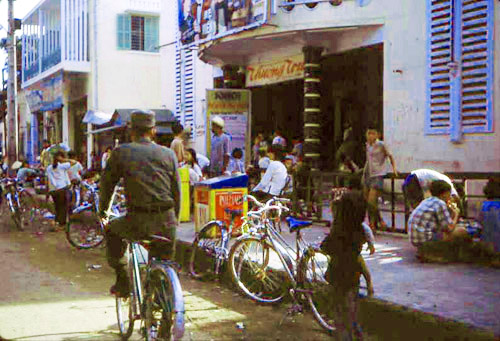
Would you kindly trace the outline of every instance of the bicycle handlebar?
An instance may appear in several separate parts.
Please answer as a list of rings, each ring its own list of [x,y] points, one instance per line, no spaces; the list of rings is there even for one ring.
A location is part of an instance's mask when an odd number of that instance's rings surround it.
[[[249,194],[248,194],[244,196],[244,200],[251,199],[251,201],[255,204],[260,207],[265,207],[263,206],[265,205],[260,202],[253,196]]]

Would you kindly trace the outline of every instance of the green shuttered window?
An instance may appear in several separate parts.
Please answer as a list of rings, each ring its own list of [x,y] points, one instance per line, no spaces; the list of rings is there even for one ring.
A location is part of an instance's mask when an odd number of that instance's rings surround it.
[[[484,133],[493,132],[493,0],[428,0],[428,70],[426,130],[426,134],[449,134],[452,141],[459,141],[462,133]]]
[[[159,38],[159,18],[151,16],[138,16],[127,14],[119,14],[117,17],[117,48],[121,50],[131,50],[151,52],[158,52]]]

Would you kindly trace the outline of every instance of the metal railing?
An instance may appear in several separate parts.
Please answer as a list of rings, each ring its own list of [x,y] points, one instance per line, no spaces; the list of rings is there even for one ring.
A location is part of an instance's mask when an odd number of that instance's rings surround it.
[[[329,204],[332,193],[332,188],[338,187],[342,187],[345,181],[354,175],[342,172],[328,172],[314,171],[308,173],[306,184],[300,184],[294,183],[294,192],[292,196],[294,203],[295,212],[299,212],[299,207],[305,207],[307,210],[307,215],[314,221],[322,223],[328,222],[323,215],[323,209],[327,201]],[[380,212],[389,212],[391,216],[391,226],[389,231],[407,233],[407,225],[410,212],[409,208],[405,201],[401,186],[396,187],[396,181],[405,179],[410,173],[399,173],[397,177],[392,173],[388,173],[385,177],[386,180],[390,180],[390,190],[383,193],[384,198],[389,196],[389,208],[380,208]],[[478,173],[480,172],[447,172],[446,175],[450,177],[455,183],[461,183],[465,189],[468,181],[487,180],[493,177],[496,178],[500,177],[500,172]],[[463,210],[462,215],[466,218],[478,218],[474,216],[470,216],[469,207],[470,200],[485,199],[485,195],[469,194],[465,191],[464,195],[461,198]],[[404,228],[396,228],[396,214],[404,214]],[[302,198],[303,204],[298,204]],[[298,196],[301,191],[301,197]]]

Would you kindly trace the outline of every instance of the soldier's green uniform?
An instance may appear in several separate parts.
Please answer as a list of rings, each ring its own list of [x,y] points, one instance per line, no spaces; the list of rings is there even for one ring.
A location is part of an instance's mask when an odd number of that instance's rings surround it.
[[[180,180],[178,172],[178,163],[174,152],[168,148],[156,144],[148,138],[143,137],[131,143],[120,145],[112,151],[102,176],[100,187],[100,201],[101,213],[108,207],[115,186],[121,178],[123,178],[127,207],[127,215],[111,222],[108,228],[106,237],[107,245],[107,256],[109,265],[117,271],[117,287],[121,286],[121,290],[125,290],[123,286],[128,284],[123,257],[126,245],[122,239],[134,240],[147,239],[152,233],[160,233],[174,241],[173,245],[165,250],[162,255],[168,258],[172,258],[175,252],[175,240],[178,214],[180,209]],[[149,128],[154,127],[154,113],[150,112],[137,111],[132,113],[131,122],[133,128]]]

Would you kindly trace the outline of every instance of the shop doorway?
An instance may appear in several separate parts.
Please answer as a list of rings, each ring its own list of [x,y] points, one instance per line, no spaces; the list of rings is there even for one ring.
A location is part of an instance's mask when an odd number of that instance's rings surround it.
[[[252,114],[251,122],[252,140],[258,133],[262,133],[271,140],[272,134],[279,129],[287,140],[289,149],[291,149],[291,143],[294,138],[302,138],[303,134],[303,108],[304,104],[303,93],[304,89],[303,80],[298,80],[290,81],[259,87],[252,88]]]
[[[343,151],[346,143],[353,146],[349,148],[350,157],[359,167],[363,167],[365,160],[364,144],[365,140],[365,132],[368,126],[374,126],[383,134],[383,43],[352,50],[339,54],[325,56],[322,60],[322,88],[321,107],[323,116],[322,125],[322,152],[323,168],[331,170],[338,168],[340,161],[339,148],[344,144]]]
[[[348,141],[350,145],[349,150],[354,151],[350,157],[360,168],[364,166],[365,158],[364,146],[365,138],[365,132],[368,126],[375,126],[381,134],[383,130],[383,44],[377,44],[337,54],[324,56],[321,62],[322,66],[321,87],[321,117],[320,122],[322,126],[321,143],[321,170],[331,171],[338,169],[340,161],[339,148]],[[257,133],[262,133],[269,138],[276,130],[281,130],[288,143],[290,151],[292,140],[303,137],[304,83],[302,79],[264,86],[251,88],[252,94],[252,116],[251,120],[252,142]]]

